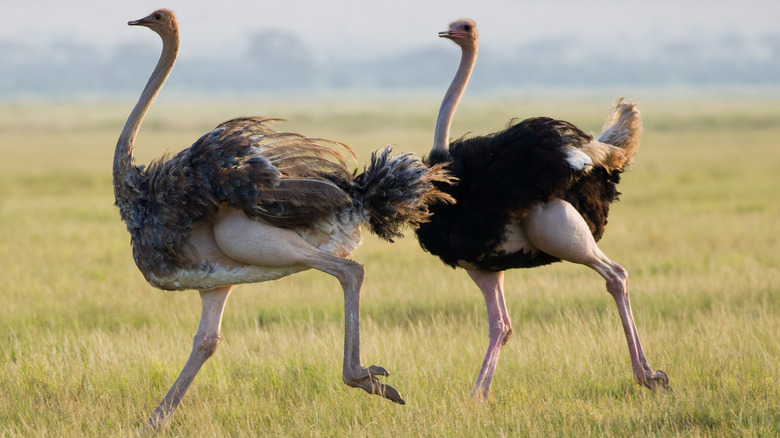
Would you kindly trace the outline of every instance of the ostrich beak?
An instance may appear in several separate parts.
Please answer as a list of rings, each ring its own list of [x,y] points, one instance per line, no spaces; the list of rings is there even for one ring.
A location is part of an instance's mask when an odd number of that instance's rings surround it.
[[[438,33],[438,36],[441,37],[447,38],[451,38],[452,34],[451,30],[447,30],[449,31],[443,31]]]
[[[136,26],[140,25],[142,26],[147,25],[152,23],[152,21],[151,16],[148,16],[141,19],[129,21],[126,23],[130,26]]]

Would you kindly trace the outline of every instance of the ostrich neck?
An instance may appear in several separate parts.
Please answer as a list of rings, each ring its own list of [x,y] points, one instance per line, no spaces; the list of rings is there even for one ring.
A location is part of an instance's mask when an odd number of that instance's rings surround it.
[[[136,104],[126,122],[118,140],[115,152],[113,170],[113,178],[116,193],[119,186],[126,182],[126,177],[135,170],[133,154],[134,142],[144,117],[152,102],[162,87],[174,64],[177,55],[179,43],[177,34],[169,37],[163,37],[163,45],[161,55]]]
[[[449,135],[450,127],[454,113],[468,83],[477,55],[477,45],[462,47],[462,54],[460,64],[453,80],[442,102],[437,119],[434,137],[433,151],[446,153],[449,149]]]

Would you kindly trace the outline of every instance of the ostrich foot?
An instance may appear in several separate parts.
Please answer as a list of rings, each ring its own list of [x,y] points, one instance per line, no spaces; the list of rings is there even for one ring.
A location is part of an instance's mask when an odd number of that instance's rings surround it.
[[[145,427],[148,431],[152,431],[152,433],[158,432],[167,427],[171,422],[173,415],[173,410],[169,410],[167,411],[162,408],[158,406],[155,410],[147,420]]]
[[[668,376],[664,371],[660,370],[645,370],[645,372],[641,379],[637,379],[639,384],[653,390],[660,388],[671,390],[669,386],[669,380]]]
[[[381,383],[376,376],[389,376],[389,372],[381,366],[372,365],[368,368],[362,367],[357,371],[353,371],[348,374],[346,370],[343,377],[344,383],[351,387],[360,388],[369,393],[379,395],[392,401],[399,404],[406,404],[399,392],[391,386]]]
[[[490,387],[485,388],[476,385],[471,394],[472,399],[478,402],[487,402],[489,395]]]

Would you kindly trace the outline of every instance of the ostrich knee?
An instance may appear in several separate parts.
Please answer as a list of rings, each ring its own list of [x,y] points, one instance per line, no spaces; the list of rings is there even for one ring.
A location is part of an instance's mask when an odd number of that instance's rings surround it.
[[[499,319],[492,324],[490,328],[489,335],[491,339],[496,339],[500,340],[500,345],[503,346],[507,343],[513,332],[510,322]]]
[[[628,295],[628,271],[617,263],[612,264],[604,277],[606,281],[606,286],[609,293],[615,298]]]
[[[503,344],[505,345],[510,338],[513,333],[513,330],[510,323],[506,323],[504,330],[504,335]]]
[[[216,351],[221,337],[221,333],[217,331],[218,332],[213,332],[198,334],[193,338],[193,349],[199,353],[203,358],[204,360],[210,358]]]
[[[361,285],[364,279],[364,267],[359,263],[352,260],[343,259],[348,262],[344,268],[341,271],[337,277],[341,285],[345,292],[357,289],[359,291]]]

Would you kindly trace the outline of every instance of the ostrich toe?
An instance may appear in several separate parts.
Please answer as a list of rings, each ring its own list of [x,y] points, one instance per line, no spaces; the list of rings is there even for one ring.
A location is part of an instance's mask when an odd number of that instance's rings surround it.
[[[643,375],[640,375],[637,379],[639,384],[648,388],[654,391],[659,388],[663,388],[667,390],[672,390],[669,386],[669,379],[667,374],[663,370],[658,370],[646,369]]]
[[[384,368],[376,365],[372,365],[368,368],[362,368],[352,376],[344,375],[344,381],[348,386],[362,389],[368,393],[379,395],[392,401],[399,404],[406,404],[399,392],[394,387],[382,383],[376,376],[389,376],[389,372]]]
[[[368,367],[368,370],[369,374],[373,376],[385,376],[385,377],[389,376],[389,372],[384,368],[380,366],[372,365]]]
[[[654,390],[659,387],[663,388],[667,390],[672,390],[669,386],[669,380],[668,376],[663,370],[657,370],[652,373],[652,375],[647,381],[649,388]]]

